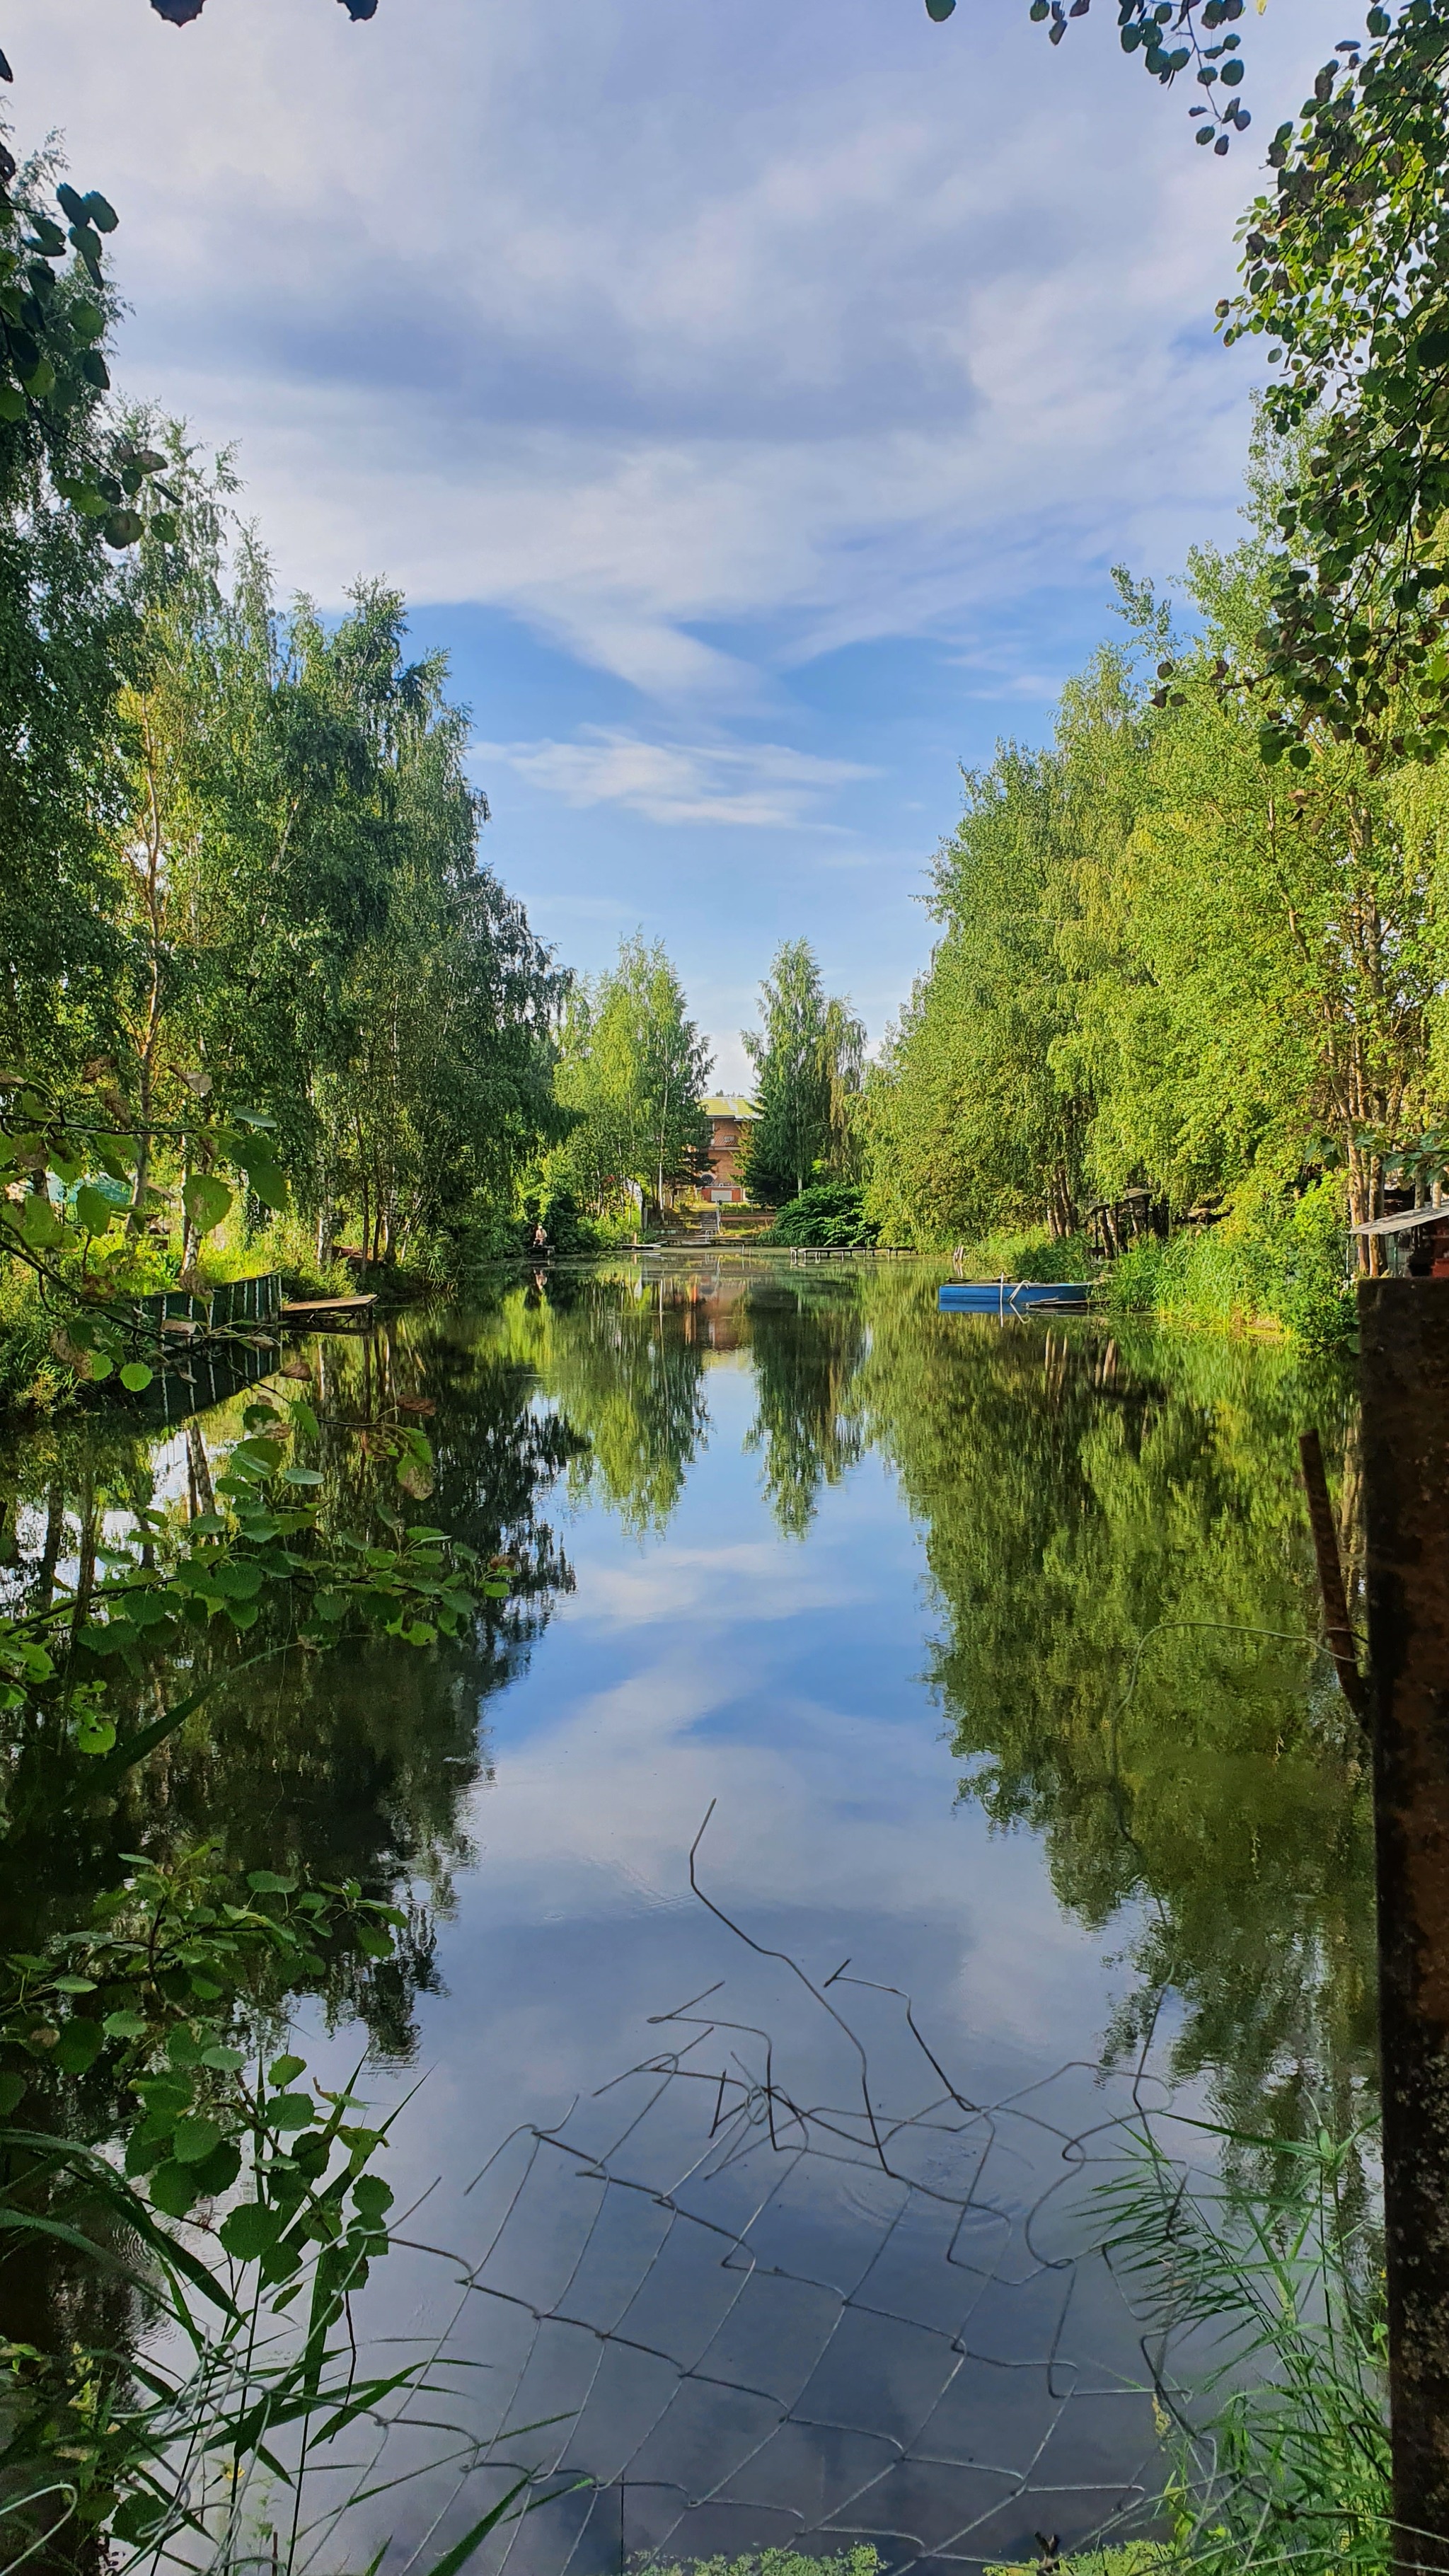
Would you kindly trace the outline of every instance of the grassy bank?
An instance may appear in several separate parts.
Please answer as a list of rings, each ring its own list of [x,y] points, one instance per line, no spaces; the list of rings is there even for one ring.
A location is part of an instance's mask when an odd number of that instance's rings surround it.
[[[1045,1228],[994,1232],[967,1245],[959,1260],[960,1275],[970,1280],[1097,1281],[1110,1314],[1225,1330],[1282,1332],[1311,1350],[1334,1351],[1348,1347],[1353,1332],[1353,1298],[1348,1269],[1341,1183],[1329,1179],[1292,1201],[1258,1196],[1233,1208],[1216,1226],[1179,1227],[1165,1238],[1143,1237],[1109,1265],[1099,1262],[1081,1233],[1054,1240]]]
[[[1336,1350],[1348,1347],[1353,1328],[1352,1289],[1347,1270],[1341,1187],[1326,1180],[1289,1205],[1259,1200],[1233,1210],[1216,1227],[1180,1229],[1164,1239],[1144,1238],[1119,1257],[1106,1276],[1109,1307],[1115,1314],[1153,1315],[1163,1321],[1231,1329],[1283,1330],[1310,1349]]]

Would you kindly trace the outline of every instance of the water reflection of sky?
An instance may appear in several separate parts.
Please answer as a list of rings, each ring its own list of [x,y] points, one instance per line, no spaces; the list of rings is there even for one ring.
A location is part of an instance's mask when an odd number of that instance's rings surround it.
[[[394,1880],[415,1869],[422,1992],[360,1990],[386,2046],[417,2025],[410,2063],[370,2066],[367,2089],[399,2112],[385,2160],[405,2219],[361,2306],[363,2336],[444,2342],[452,2437],[420,2424],[387,2445],[426,2476],[367,2508],[345,2563],[419,2543],[426,2568],[498,2491],[503,2460],[559,2466],[576,2492],[489,2543],[490,2576],[603,2576],[647,2547],[682,2556],[803,2538],[822,2551],[868,2536],[891,2562],[1018,2563],[1044,2531],[1078,2542],[1128,2501],[1152,2433],[1138,2336],[1091,2243],[1094,2182],[1120,2161],[1138,2007],[1156,1997],[1156,2066],[1176,2042],[1189,2110],[1208,2096],[1243,2124],[1314,2117],[1314,2085],[1349,2106],[1369,2078],[1367,1842],[1352,1722],[1299,1632],[1316,1620],[1295,1453],[1303,1419],[1352,1439],[1331,1382],[1301,1380],[1286,1352],[938,1315],[929,1276],[884,1266],[823,1278],[565,1278],[506,1291],[485,1314],[417,1313],[369,1345],[324,1345],[316,1387],[329,1506],[349,1527],[389,1494],[358,1435],[394,1402],[433,1402],[439,1522],[515,1563],[515,1606],[423,1656],[372,1644],[232,1685],[136,1786],[129,1848],[213,1832],[235,1860]],[[145,1484],[186,1506],[182,1447],[100,1415],[20,1445],[11,1464],[23,1561],[53,1541],[63,1567],[82,1518]],[[310,2046],[314,2073],[350,2074],[363,2036],[352,2020]],[[241,1426],[236,1405],[188,1426],[218,1456]]]
[[[861,2107],[861,2077],[850,2044],[782,1963],[754,1955],[690,1892],[689,1851],[712,1807],[698,1865],[705,1890],[756,1942],[787,1952],[819,1986],[849,1958],[850,1976],[904,1989],[951,2082],[975,2104],[1022,2097],[1001,2123],[983,2196],[1007,2208],[993,2322],[979,2315],[967,2381],[952,2359],[954,2466],[902,2464],[896,2445],[913,2429],[934,2459],[944,2435],[922,2393],[942,2356],[919,2327],[839,2321],[827,2341],[856,2409],[808,2363],[812,2323],[782,2312],[758,2328],[805,2413],[851,2429],[775,2434],[716,2383],[717,2349],[683,2407],[669,2367],[611,2346],[604,2387],[596,2335],[552,2329],[540,2353],[521,2311],[465,2300],[453,2345],[488,2363],[490,2388],[527,2364],[526,2395],[499,2417],[514,2424],[593,2392],[565,2465],[626,2480],[626,2547],[700,2551],[790,2540],[834,2504],[813,2545],[838,2549],[867,2531],[895,2559],[953,2540],[949,2558],[1027,2547],[1042,2516],[1083,2529],[1109,2511],[1144,2442],[1145,2407],[1120,2395],[1142,2365],[1097,2279],[1077,2297],[1099,2417],[1087,2405],[1080,2352],[1053,2394],[1043,2360],[1065,2280],[1039,2271],[1018,2230],[1041,2191],[1063,2181],[1063,2140],[1121,2113],[1093,2072],[1115,1983],[1100,1942],[1062,1913],[1031,1835],[993,1833],[977,1809],[956,1803],[956,1768],[924,1674],[933,1615],[921,1549],[888,1467],[870,1454],[823,1494],[804,1540],[779,1535],[745,1442],[756,1408],[750,1372],[716,1365],[708,1374],[710,1433],[664,1534],[638,1539],[596,1501],[575,1510],[566,1544],[577,1578],[514,1684],[487,1704],[494,1777],[475,1792],[467,1824],[474,1853],[439,1941],[440,1995],[420,1999],[422,2093],[402,2118],[388,2162],[401,2198],[427,2191],[425,2236],[476,2263],[512,2202],[517,2145],[470,2196],[460,2191],[510,2131],[573,2117],[565,2138],[627,2132],[651,2086],[591,2095],[682,2034],[657,2018],[724,1981],[702,2008],[771,2034],[776,2081],[803,2102]],[[807,2164],[765,2259],[832,2278],[862,2269],[882,2220],[879,2173],[858,2152],[848,2168]],[[872,2101],[882,2114],[922,2111],[942,2090],[904,2031],[897,2002],[840,1984],[829,1990],[867,2040]],[[504,2225],[510,2294],[544,2302],[558,2291],[558,2241],[578,2179],[531,2175],[532,2196]],[[512,2536],[513,2564],[539,2569],[617,2559],[617,2498],[552,2507]],[[618,2151],[618,2169],[658,2184],[689,2168],[708,2137],[713,2099],[681,2083]],[[442,2294],[400,2254],[378,2278],[378,2317],[402,2332]],[[623,2320],[647,2250],[626,2233],[599,2318]],[[948,2129],[928,2147],[947,2190],[960,2190],[981,2142]],[[757,2138],[736,2223],[791,2159]],[[710,2070],[757,2061],[760,2040],[722,2036],[702,2048]],[[444,2514],[444,2537],[467,2522],[462,2499]],[[940,2285],[942,2245],[916,2263]],[[681,2281],[675,2326],[701,2294]],[[879,2361],[889,2336],[906,2338],[896,2364]],[[760,2375],[755,2345],[729,2368]],[[577,2279],[565,2304],[572,2317],[588,2304]]]

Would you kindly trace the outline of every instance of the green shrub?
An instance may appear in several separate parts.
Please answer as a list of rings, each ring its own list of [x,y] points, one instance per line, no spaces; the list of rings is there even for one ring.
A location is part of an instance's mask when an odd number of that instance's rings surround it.
[[[845,1249],[872,1246],[878,1240],[879,1228],[864,1215],[864,1189],[852,1183],[825,1182],[810,1185],[780,1210],[771,1227],[757,1239],[763,1242],[792,1246]]]
[[[1259,1195],[1240,1204],[1212,1229],[1180,1229],[1165,1240],[1144,1237],[1119,1256],[1109,1272],[1109,1307],[1117,1314],[1151,1313],[1166,1321],[1234,1328],[1277,1324],[1308,1348],[1330,1352],[1348,1346],[1355,1316],[1347,1266],[1342,1182],[1328,1177],[1293,1200]]]
[[[1085,1237],[1079,1234],[1054,1239],[1045,1227],[1018,1232],[997,1232],[966,1246],[959,1276],[971,1280],[994,1280],[1004,1276],[1015,1281],[1040,1282],[1084,1281],[1093,1277],[1097,1266]]]
[[[77,1383],[72,1372],[51,1350],[52,1321],[43,1308],[34,1274],[17,1261],[0,1264],[0,1408],[50,1410],[65,1399]]]
[[[1282,1236],[1281,1269],[1276,1308],[1286,1326],[1308,1347],[1321,1350],[1345,1349],[1351,1342],[1355,1321],[1353,1285],[1348,1266],[1343,1183],[1327,1177],[1299,1198]]]

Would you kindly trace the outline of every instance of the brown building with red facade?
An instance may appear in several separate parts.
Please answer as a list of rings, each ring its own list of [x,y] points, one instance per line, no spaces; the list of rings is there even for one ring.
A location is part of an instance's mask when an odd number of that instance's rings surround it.
[[[702,1194],[715,1205],[744,1203],[746,1195],[741,1172],[748,1130],[755,1114],[755,1104],[744,1096],[719,1095],[706,1098],[701,1105],[710,1125],[708,1156],[710,1175]]]

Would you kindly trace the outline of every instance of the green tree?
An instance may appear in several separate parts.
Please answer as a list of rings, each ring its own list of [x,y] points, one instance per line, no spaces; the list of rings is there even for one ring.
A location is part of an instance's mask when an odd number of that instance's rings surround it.
[[[316,1216],[320,1260],[345,1209],[355,1215],[368,1257],[454,1266],[464,1243],[511,1210],[515,1171],[559,1130],[551,1093],[552,1032],[564,984],[516,905],[478,859],[486,803],[465,777],[468,712],[448,702],[446,657],[407,660],[405,602],[381,585],[358,585],[347,616],[328,628],[305,600],[278,614],[267,559],[247,531],[236,541],[234,575],[224,578],[230,467],[202,475],[177,428],[155,428],[183,502],[174,539],[142,542],[145,678],[121,702],[133,754],[129,813],[117,839],[118,907],[127,945],[117,996],[122,1082],[144,1125],[210,1085],[219,1069],[274,1114],[289,1146],[297,1196]]]
[[[0,143],[0,826],[6,857],[0,876],[0,1046],[6,1055],[52,1071],[75,1066],[94,1051],[109,1029],[121,946],[104,858],[106,827],[124,811],[125,769],[114,713],[117,687],[138,668],[142,630],[121,554],[143,522],[128,504],[150,473],[150,455],[107,419],[105,345],[118,308],[100,273],[100,237],[89,217],[65,227],[52,216],[58,162],[44,154],[21,171]],[[103,199],[79,200],[62,180],[65,197],[116,220]]]
[[[941,1242],[1006,1224],[1046,1224],[1055,1238],[1071,1233],[1079,1220],[1097,1098],[1081,1035],[1094,966],[1083,944],[1087,878],[1117,856],[1140,795],[1145,736],[1123,658],[1108,651],[1063,697],[1054,745],[1041,753],[1005,743],[990,770],[967,773],[963,821],[935,861],[933,906],[944,934],[873,1076],[868,1096],[871,1174],[867,1205],[889,1241]]]
[[[696,1178],[709,1140],[701,1103],[713,1059],[688,1012],[682,984],[661,943],[646,944],[641,933],[622,940],[617,967],[575,985],[568,1002],[555,1088],[557,1099],[576,1121],[571,1135],[550,1161],[550,1176],[598,1209],[617,1202],[627,1182],[661,1203],[667,1185]]]
[[[935,867],[936,908],[945,932],[873,1079],[868,1099],[871,1212],[890,1238],[932,1243],[1023,1224],[1069,1234],[1086,1200],[1140,1187],[1178,1216],[1205,1199],[1228,1208],[1239,1226],[1284,1230],[1293,1200],[1337,1171],[1355,1222],[1380,1213],[1385,1163],[1437,1120],[1444,1094],[1443,782],[1437,769],[1378,764],[1362,744],[1324,740],[1309,772],[1264,762],[1256,705],[1232,679],[1232,656],[1260,617],[1272,561],[1261,536],[1228,555],[1196,553],[1188,577],[1204,631],[1190,650],[1173,652],[1157,602],[1121,584],[1139,648],[1170,653],[1171,683],[1150,691],[1131,652],[1103,651],[1063,696],[1053,744],[1039,754],[1004,745],[991,771],[969,777],[966,815]],[[1259,510],[1277,497],[1271,474],[1259,481]]]
[[[761,987],[762,1028],[741,1034],[755,1071],[756,1116],[750,1128],[744,1168],[745,1185],[758,1200],[775,1203],[800,1193],[813,1177],[854,1178],[859,1149],[856,1109],[862,1083],[866,1032],[846,1000],[826,996],[814,952],[807,940],[783,942]]]

